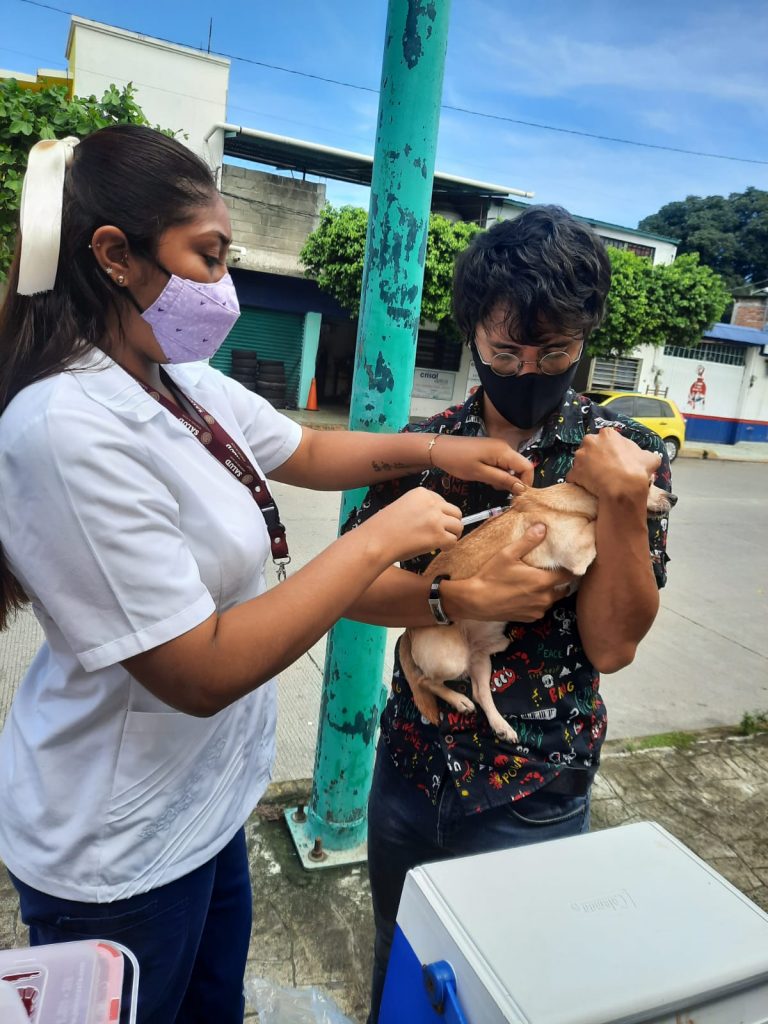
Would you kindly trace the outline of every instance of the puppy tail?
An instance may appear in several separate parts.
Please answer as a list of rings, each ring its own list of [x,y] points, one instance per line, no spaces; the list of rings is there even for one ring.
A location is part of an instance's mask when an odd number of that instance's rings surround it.
[[[421,714],[433,725],[439,725],[439,712],[437,699],[426,684],[426,677],[413,659],[411,643],[411,632],[407,629],[400,639],[398,647],[398,653],[402,670],[409,685],[415,705]]]

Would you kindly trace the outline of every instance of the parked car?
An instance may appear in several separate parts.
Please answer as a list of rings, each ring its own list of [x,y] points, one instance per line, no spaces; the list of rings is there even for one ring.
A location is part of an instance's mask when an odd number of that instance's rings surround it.
[[[668,398],[638,393],[603,390],[591,390],[584,394],[594,402],[604,407],[611,412],[623,414],[639,422],[661,436],[664,442],[670,462],[676,458],[685,441],[685,420],[674,402]]]

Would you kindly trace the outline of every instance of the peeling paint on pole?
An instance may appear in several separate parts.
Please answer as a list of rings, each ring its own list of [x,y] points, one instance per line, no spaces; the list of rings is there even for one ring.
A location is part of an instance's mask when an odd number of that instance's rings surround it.
[[[349,428],[374,431],[398,431],[408,420],[415,359],[450,7],[450,1],[389,0],[364,269]],[[355,846],[365,839],[367,802],[379,714],[385,692],[382,682],[386,630],[342,620],[329,635],[312,796],[308,809],[307,831],[335,851]],[[361,499],[363,491],[345,493],[340,514],[342,524]]]

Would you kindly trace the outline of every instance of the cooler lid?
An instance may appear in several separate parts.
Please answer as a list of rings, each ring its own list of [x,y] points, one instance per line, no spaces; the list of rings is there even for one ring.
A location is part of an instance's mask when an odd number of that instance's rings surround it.
[[[484,990],[487,1006],[482,1020],[498,1019],[526,1024],[610,1024],[645,1021],[656,1014],[685,1007],[731,991],[768,983],[768,915],[656,823],[643,822],[556,841],[427,865],[409,872],[397,922],[422,963],[445,957],[445,930],[453,937],[474,978],[463,979],[456,963],[459,999]],[[470,1020],[481,1011],[464,1003]]]

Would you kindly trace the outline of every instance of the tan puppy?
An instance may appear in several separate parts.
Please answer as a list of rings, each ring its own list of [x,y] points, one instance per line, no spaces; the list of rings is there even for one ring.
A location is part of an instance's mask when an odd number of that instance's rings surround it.
[[[432,577],[443,574],[455,579],[464,579],[474,575],[499,549],[521,538],[528,528],[537,523],[545,523],[547,530],[544,540],[521,559],[530,566],[545,569],[564,568],[578,577],[583,576],[595,557],[595,522],[598,504],[596,497],[577,485],[562,483],[543,488],[528,488],[514,499],[510,509],[488,520],[464,537],[449,551],[438,553],[423,574]],[[505,650],[509,643],[504,622],[461,620],[449,625],[407,629],[400,642],[400,660],[418,709],[434,725],[438,720],[438,695],[459,712],[467,713],[476,710],[471,700],[445,685],[445,681],[468,676],[471,680],[473,700],[481,707],[495,733],[506,741],[517,742],[517,734],[496,709],[491,690],[491,655]],[[649,489],[648,510],[654,514],[667,514],[677,497],[651,484]]]

